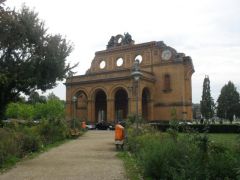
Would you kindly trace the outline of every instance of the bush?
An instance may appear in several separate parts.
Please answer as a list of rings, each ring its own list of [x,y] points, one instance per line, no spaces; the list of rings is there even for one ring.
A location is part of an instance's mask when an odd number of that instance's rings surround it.
[[[28,120],[37,119],[50,118],[63,118],[64,116],[65,110],[64,103],[60,100],[56,99],[52,99],[48,101],[46,102],[48,103],[38,103],[34,105],[21,103],[12,103],[8,104],[6,112],[6,116],[9,118],[21,119]]]
[[[46,118],[44,119],[62,118],[64,117],[65,109],[64,104],[61,100],[53,99],[48,101],[44,104],[38,103],[35,105],[35,107],[34,119],[41,119]]]
[[[17,155],[18,149],[16,142],[14,138],[14,135],[12,130],[10,129],[0,128],[0,168],[2,167],[13,157]]]
[[[181,125],[179,126],[179,130],[180,132],[184,132],[186,128],[196,130],[194,131],[201,132],[205,132],[207,129],[207,132],[212,133],[239,133],[240,131],[240,125],[236,125],[220,124],[212,124],[205,126],[207,125],[199,124],[194,124],[192,125]],[[167,131],[171,126],[172,125],[166,124],[154,124],[153,126],[159,130],[162,131]]]
[[[26,154],[40,150],[41,146],[42,146],[42,142],[39,135],[38,136],[37,127],[32,126],[34,127],[24,127],[21,131],[16,133],[16,141],[18,145],[19,149],[18,156],[21,157],[25,156]]]
[[[33,118],[34,113],[34,109],[32,105],[21,103],[11,103],[9,104],[8,104],[6,112],[6,116],[9,118],[16,118],[20,119],[29,120]]]
[[[41,137],[44,144],[51,144],[57,141],[59,141],[65,139],[68,135],[69,133],[66,121],[60,118],[52,118],[50,119],[45,119],[41,120],[39,128],[39,133]]]
[[[236,179],[238,175],[237,172],[240,166],[240,154],[235,149],[231,149],[223,145],[214,143],[209,141],[207,133],[203,135],[191,133],[183,136],[172,136],[171,134],[151,132],[146,131],[142,133],[134,134],[134,130],[130,129],[129,133],[128,144],[129,150],[134,154],[138,161],[139,166],[142,168],[145,178],[158,179]]]
[[[8,104],[6,111],[6,116],[9,118],[18,118],[19,114],[19,103],[12,103]]]

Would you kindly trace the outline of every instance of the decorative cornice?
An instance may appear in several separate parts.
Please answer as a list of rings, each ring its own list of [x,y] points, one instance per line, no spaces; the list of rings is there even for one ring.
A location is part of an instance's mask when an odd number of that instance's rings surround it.
[[[131,75],[127,75],[129,76],[115,77],[113,78],[99,79],[88,80],[75,82],[69,82],[63,83],[67,86],[76,85],[88,84],[101,83],[108,82],[117,81],[126,80],[130,80],[132,79]],[[156,81],[155,78],[151,78],[145,77],[144,76],[140,78],[143,80],[145,80],[150,82],[154,82]]]
[[[139,44],[132,45],[134,44],[129,45],[125,45],[119,46],[105,50],[101,51],[98,51],[94,54],[97,55],[102,55],[104,54],[111,53],[119,51],[126,51],[124,52],[129,51],[136,50],[144,48],[152,47],[157,46],[157,42],[156,41],[152,41],[150,42]]]

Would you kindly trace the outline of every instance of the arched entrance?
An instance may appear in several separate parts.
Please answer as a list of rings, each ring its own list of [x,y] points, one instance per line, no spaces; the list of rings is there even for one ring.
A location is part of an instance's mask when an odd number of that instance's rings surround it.
[[[116,121],[120,121],[127,118],[128,114],[128,96],[127,92],[123,89],[120,89],[116,91],[115,96],[115,117]]]
[[[104,91],[102,90],[100,90],[96,92],[95,99],[95,118],[96,122],[100,122],[108,120],[106,119],[107,115],[107,97]]]
[[[88,102],[87,95],[84,93],[86,92],[80,91],[78,92],[77,92],[75,96],[77,97],[76,106],[76,118],[82,120],[87,120],[88,111],[87,106],[88,108]]]
[[[148,89],[149,88],[144,88],[142,94],[142,116],[144,120],[149,120],[150,108],[150,93]]]

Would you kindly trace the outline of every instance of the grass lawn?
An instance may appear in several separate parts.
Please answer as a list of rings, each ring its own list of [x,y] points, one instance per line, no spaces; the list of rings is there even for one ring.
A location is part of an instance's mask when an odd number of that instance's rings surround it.
[[[240,133],[236,134],[238,133],[207,133],[207,134],[209,137],[210,141],[211,141],[218,144],[223,144],[228,147],[232,147],[236,146],[237,142],[240,141]],[[180,137],[186,135],[185,133],[179,133]]]
[[[215,143],[224,144],[227,146],[235,146],[237,142],[237,138],[239,141],[240,137],[240,134],[236,134],[224,133],[226,134],[222,133],[209,133],[210,140],[214,141]]]

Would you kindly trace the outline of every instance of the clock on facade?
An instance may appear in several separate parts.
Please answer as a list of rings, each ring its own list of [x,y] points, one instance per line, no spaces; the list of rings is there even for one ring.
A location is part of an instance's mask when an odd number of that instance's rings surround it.
[[[172,52],[171,51],[167,49],[168,50],[165,50],[163,51],[161,56],[163,60],[169,60],[171,58],[172,54]]]

